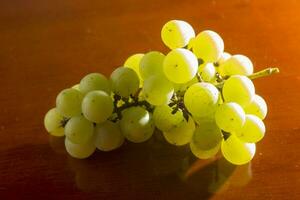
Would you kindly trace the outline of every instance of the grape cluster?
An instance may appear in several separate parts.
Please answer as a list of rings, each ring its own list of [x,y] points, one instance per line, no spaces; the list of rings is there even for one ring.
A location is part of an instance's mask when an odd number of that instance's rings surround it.
[[[270,68],[253,74],[253,65],[249,58],[243,55],[234,55],[224,52],[224,44],[222,38],[215,32],[208,30],[203,31],[196,35],[191,25],[184,21],[178,20],[171,20],[164,25],[161,31],[162,42],[172,50],[166,54],[156,51],[135,54],[129,57],[122,66],[114,70],[108,79],[100,73],[92,73],[87,75],[75,86],[62,90],[56,98],[56,107],[51,109],[45,116],[44,121],[45,128],[53,136],[65,136],[65,146],[68,153],[74,158],[87,158],[94,152],[96,148],[102,151],[111,151],[121,146],[126,138],[129,142],[140,143],[150,139],[156,129],[160,130],[168,143],[175,145],[189,145],[192,153],[200,159],[205,159],[215,156],[220,150],[225,158],[230,162],[237,165],[245,164],[253,158],[256,148],[255,143],[261,140],[265,134],[265,126],[262,120],[267,116],[267,105],[263,98],[255,93],[255,89],[251,79],[278,72],[277,68]]]

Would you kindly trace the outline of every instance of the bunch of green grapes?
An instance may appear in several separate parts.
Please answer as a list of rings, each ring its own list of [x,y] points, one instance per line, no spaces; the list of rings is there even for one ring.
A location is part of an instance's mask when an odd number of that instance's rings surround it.
[[[200,159],[206,159],[216,156],[220,151],[226,160],[237,165],[245,164],[251,161],[255,154],[256,144],[265,136],[265,126],[262,120],[267,116],[267,106],[265,100],[260,96],[256,94],[252,79],[278,72],[278,69],[269,69],[253,74],[253,65],[250,59],[243,55],[232,55],[224,51],[224,43],[219,34],[210,30],[205,30],[196,35],[191,25],[181,20],[171,20],[164,25],[161,31],[162,42],[170,48],[169,52],[152,51],[131,55],[122,66],[115,69],[108,78],[99,73],[91,73],[82,78],[79,84],[61,91],[56,98],[56,106],[45,115],[44,122],[45,128],[51,135],[65,137],[65,146],[68,153],[75,158],[86,158],[92,155],[96,149],[103,151],[111,151],[121,147],[125,140],[135,143],[141,143],[150,139],[156,129],[161,132],[167,142],[176,146],[189,145],[191,152]]]

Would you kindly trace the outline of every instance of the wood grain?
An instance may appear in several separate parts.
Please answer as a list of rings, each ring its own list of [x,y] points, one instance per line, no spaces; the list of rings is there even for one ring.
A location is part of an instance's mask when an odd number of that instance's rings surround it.
[[[0,199],[186,199],[300,199],[300,116],[300,72],[299,67],[300,45],[300,2],[296,0],[279,1],[275,0],[252,1],[248,0],[191,0],[145,1],[133,0],[123,1],[119,0],[105,1],[89,0],[85,1],[73,0],[1,0],[0,5],[0,104]],[[193,157],[186,147],[179,148],[166,144],[158,134],[145,144],[133,144],[127,143],[119,150],[109,153],[96,152],[92,157],[86,160],[76,160],[69,157],[64,150],[62,141],[48,136],[43,126],[43,117],[47,110],[54,106],[55,97],[60,90],[76,83],[88,72],[101,72],[108,76],[113,69],[121,65],[128,56],[134,53],[154,50],[167,51],[160,39],[160,30],[163,24],[170,19],[183,19],[191,23],[198,32],[205,29],[215,30],[224,38],[226,52],[245,54],[251,58],[257,70],[270,66],[280,67],[281,74],[255,81],[256,91],[268,101],[269,111],[266,121],[267,131],[264,140],[257,145],[257,154],[250,166],[234,167],[221,159],[204,161],[200,161]]]

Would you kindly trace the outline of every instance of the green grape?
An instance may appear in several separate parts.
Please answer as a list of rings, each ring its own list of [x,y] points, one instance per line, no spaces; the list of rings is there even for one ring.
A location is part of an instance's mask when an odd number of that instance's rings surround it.
[[[87,94],[84,98],[82,104],[82,110],[83,114],[88,120],[92,122],[99,123],[106,121],[111,114],[112,114],[114,108],[112,98],[106,93],[102,91],[92,91]]]
[[[257,95],[255,95],[250,104],[246,105],[244,108],[245,112],[248,114],[252,114],[257,116],[261,119],[263,120],[266,117],[267,113],[267,105],[265,101],[261,96]]]
[[[253,72],[253,65],[250,59],[247,57],[243,55],[234,55],[229,58],[223,63],[221,64],[220,68],[222,68],[222,74],[220,75],[243,75],[247,76],[252,74]]]
[[[75,116],[77,117],[72,117],[67,123],[65,127],[65,134],[68,139],[69,140],[73,143],[78,144],[82,144],[86,143],[91,139],[93,135],[94,129],[93,123],[89,121],[85,118],[82,116]]]
[[[153,75],[158,75],[163,74],[163,63],[165,56],[165,55],[160,52],[156,51],[150,51],[144,55],[140,62],[140,64],[139,68],[141,76],[143,79],[144,80],[148,78]]]
[[[110,121],[105,121],[104,123],[98,124],[96,125],[95,132],[95,138],[94,142],[96,147],[100,150],[105,151],[110,151],[116,149],[122,145],[124,141],[124,138],[123,134],[122,134],[118,123],[114,123]]]
[[[71,88],[67,89],[65,89],[59,93],[56,99],[56,107],[58,112],[65,117],[71,117],[76,116],[81,114],[81,103],[83,98],[83,94],[79,91],[75,89]]]
[[[144,81],[143,89],[143,93],[145,97],[146,101],[153,105],[158,105],[167,104],[170,100],[174,92],[174,89],[173,84],[162,75],[154,75]]]
[[[230,135],[227,139],[222,141],[221,148],[222,153],[226,160],[233,164],[238,165],[242,165],[247,163],[251,161],[255,154],[256,148],[255,143],[245,143],[241,141],[234,135]]]
[[[195,55],[199,58],[200,58],[206,62],[217,62],[218,60],[221,56],[224,50],[224,44],[222,38],[216,33],[212,31],[208,30],[204,31],[203,31],[197,35],[193,44],[193,51]]]
[[[111,89],[110,88],[110,84],[107,78],[103,75],[99,73],[90,73],[81,79],[79,86],[80,91],[85,94],[91,91],[97,90],[101,90],[109,94],[110,94]]]
[[[234,75],[225,81],[225,82],[222,89],[224,100],[227,102],[235,102],[241,105],[241,106],[245,106],[251,102],[255,95],[255,88],[252,82],[248,77],[239,75]]]
[[[197,38],[193,37],[192,37],[189,42],[187,46],[187,49],[192,50],[193,46],[195,42],[195,39]]]
[[[198,68],[198,61],[194,54],[190,51],[185,49],[179,48],[173,50],[169,52],[165,58],[163,65],[164,74],[171,82],[176,83],[185,83],[193,79],[195,76],[197,72]]]
[[[154,131],[154,125],[151,113],[150,113],[145,109],[142,107],[132,107],[125,109],[122,113],[122,118],[120,121],[120,127],[122,132],[126,139],[132,142],[136,143],[140,143],[145,141],[149,139],[152,135]]]
[[[128,58],[127,59],[124,64],[124,66],[132,69],[136,72],[139,78],[140,82],[141,85],[143,79],[142,78],[140,72],[139,66],[140,66],[141,59],[143,58],[144,54],[140,53],[132,55]]]
[[[51,108],[46,114],[44,118],[44,125],[48,133],[49,133],[54,136],[64,136],[64,129],[62,125],[62,123],[64,119],[64,117],[58,112],[56,108]]]
[[[139,87],[139,79],[137,74],[133,69],[125,67],[119,67],[113,71],[110,77],[111,84],[113,92],[123,97],[128,97],[132,94],[136,93],[138,91]]]
[[[180,84],[174,83],[173,82],[174,90],[174,91],[178,92],[182,92],[186,91],[188,87],[189,87],[195,83],[198,83],[199,82],[196,76],[193,78],[193,79],[185,83]]]
[[[219,96],[219,92],[217,88],[213,85],[209,83],[206,83],[202,82],[200,83],[196,83],[189,87],[185,93],[184,98],[184,104],[188,110],[193,116],[200,117],[211,115],[215,110],[218,104]]]
[[[88,157],[92,155],[96,149],[95,145],[94,145],[92,140],[91,140],[86,143],[82,144],[78,144],[72,143],[66,136],[65,140],[65,144],[66,150],[70,156],[71,156],[78,159],[83,159]]]
[[[245,122],[245,113],[241,106],[239,104],[231,102],[232,103],[225,103],[219,106],[218,107],[216,111],[215,116],[216,124],[217,124],[219,128],[227,132],[234,132],[237,130],[241,129]]]
[[[214,63],[206,63],[202,68],[201,66],[201,70],[199,70],[200,75],[203,81],[208,82],[210,82],[214,80],[215,78],[216,70],[213,64]]]
[[[204,150],[198,147],[197,146],[192,140],[190,143],[190,147],[191,151],[194,155],[200,159],[206,159],[214,157],[218,152],[220,148],[221,144],[222,143],[219,143],[215,146],[210,149],[206,150]]]
[[[207,121],[200,124],[200,125],[196,127],[192,140],[192,141],[196,147],[202,150],[208,150],[212,149],[218,145],[222,140],[222,133],[220,129],[216,124],[214,121]]]
[[[184,145],[190,142],[191,139],[193,135],[195,128],[195,124],[193,119],[191,118],[193,117],[189,117],[188,121],[184,120],[182,122],[177,125],[176,125],[171,129],[169,131],[163,132],[163,134],[168,143],[178,146]]]
[[[255,143],[259,141],[264,137],[265,133],[265,126],[262,120],[258,117],[254,115],[250,115],[248,114],[247,113],[245,122],[242,128],[241,129],[236,131],[235,133],[238,138],[244,142]]]
[[[171,20],[164,25],[161,31],[161,38],[165,45],[171,49],[180,48],[187,46],[191,38],[195,37],[195,33],[191,25],[184,21],[180,20]]]
[[[156,106],[153,113],[153,117],[154,123],[157,128],[162,131],[168,131],[179,124],[180,123],[184,120],[183,114],[181,110],[179,110],[174,114],[172,114],[173,109],[167,105],[163,105],[159,106]]]

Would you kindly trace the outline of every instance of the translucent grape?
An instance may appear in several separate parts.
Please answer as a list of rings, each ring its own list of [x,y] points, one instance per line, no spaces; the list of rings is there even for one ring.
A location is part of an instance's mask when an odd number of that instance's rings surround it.
[[[251,102],[255,95],[255,88],[252,82],[248,77],[239,75],[234,75],[225,81],[222,91],[223,92],[223,96],[226,102],[235,102],[241,105],[241,106],[245,106]]]
[[[139,68],[141,76],[144,80],[148,78],[153,75],[158,75],[163,74],[163,63],[165,56],[165,55],[160,52],[156,51],[152,51],[147,53],[143,56],[143,57],[140,62],[140,66]]]
[[[202,82],[200,83],[196,83],[189,87],[185,93],[184,98],[184,104],[188,110],[193,116],[200,117],[206,116],[212,114],[215,110],[218,104],[219,94],[219,92],[217,88],[213,85],[209,83],[206,83]]]
[[[110,151],[116,149],[122,145],[124,141],[124,137],[123,134],[122,134],[118,123],[114,123],[110,121],[105,121],[104,123],[98,124],[97,125],[95,129],[95,138],[94,142],[96,147],[100,150],[105,151]]]
[[[245,122],[245,113],[241,106],[239,104],[231,102],[232,103],[225,103],[219,106],[218,107],[216,111],[215,116],[216,123],[218,126],[218,127],[227,132],[233,132],[237,130],[241,129]]]
[[[257,95],[255,95],[250,104],[246,105],[244,108],[245,112],[248,114],[252,114],[257,116],[261,119],[263,120],[266,117],[267,113],[267,105],[265,101],[261,96]]]
[[[127,109],[125,109],[122,113],[122,118],[120,121],[120,127],[122,132],[126,139],[132,142],[136,143],[140,143],[145,141],[149,139],[152,135],[154,131],[154,125],[153,121],[152,116],[147,110],[141,107],[131,107]]]
[[[203,81],[208,82],[210,82],[214,80],[215,78],[216,70],[214,65],[212,64],[214,63],[206,63],[202,68],[201,66],[201,70],[199,70],[200,75]]]
[[[206,159],[214,157],[218,152],[220,148],[221,144],[222,143],[219,143],[214,147],[210,149],[206,150],[204,150],[196,146],[196,145],[192,140],[190,143],[190,147],[191,151],[194,155],[200,159]]]
[[[46,114],[44,118],[44,125],[48,133],[49,133],[54,136],[63,136],[64,134],[64,129],[62,125],[62,121],[64,120],[64,117],[58,112],[56,108],[51,108]]]
[[[170,100],[174,92],[174,89],[173,84],[162,75],[154,75],[144,81],[143,89],[142,90],[145,98],[150,104],[154,105],[158,105],[167,104]]]
[[[222,153],[226,160],[236,165],[242,165],[247,163],[251,161],[255,154],[256,148],[255,144],[253,143],[245,143],[239,140],[235,135],[231,135],[230,137],[225,140],[222,141],[221,148]]]
[[[224,50],[224,43],[221,37],[216,33],[212,31],[208,30],[204,31],[203,31],[197,35],[193,44],[193,51],[195,55],[199,58],[200,58],[206,62],[216,62],[221,56]]]
[[[195,124],[193,119],[192,118],[190,116],[188,121],[184,120],[182,122],[175,126],[171,129],[169,131],[163,132],[163,134],[168,143],[178,146],[184,145],[190,142],[191,139],[193,135],[195,128]]]
[[[67,123],[65,127],[65,134],[68,139],[73,143],[78,144],[84,144],[88,142],[92,137],[93,136],[94,128],[93,123],[89,121],[85,118],[82,116],[75,116],[77,117],[72,117]]]
[[[139,66],[140,66],[141,59],[143,58],[144,54],[140,53],[132,55],[133,56],[128,57],[124,64],[124,66],[132,69],[136,72],[139,78],[140,82],[141,85],[142,79],[140,72]]]
[[[221,65],[231,57],[231,54],[226,52],[224,52],[220,55],[222,56],[218,59],[218,62],[217,60],[218,65]]]
[[[233,55],[223,63],[220,67],[223,70],[221,75],[243,75],[247,76],[253,73],[253,65],[250,59],[247,57],[243,55]]]
[[[180,48],[187,46],[191,38],[195,37],[195,33],[191,25],[184,21],[180,20],[171,20],[164,25],[161,31],[161,38],[165,45],[171,49]]]
[[[198,68],[198,61],[194,54],[190,51],[185,49],[178,48],[173,50],[168,53],[164,61],[163,66],[164,73],[165,75],[171,82],[176,83],[185,83],[193,79],[197,72]]]
[[[179,110],[174,114],[172,114],[173,109],[167,105],[163,105],[155,107],[153,114],[153,118],[155,126],[160,130],[163,131],[168,131],[179,124],[184,120],[183,114],[181,110]]]
[[[250,115],[248,114],[247,113],[245,122],[242,128],[241,129],[236,131],[235,133],[238,138],[244,142],[255,143],[259,141],[264,137],[265,133],[265,126],[262,120],[258,117],[254,115]]]
[[[196,127],[192,140],[196,147],[202,150],[209,150],[217,146],[222,140],[222,133],[220,129],[216,124],[214,121],[207,121]]]
[[[108,119],[108,118],[112,113],[114,108],[112,98],[106,93],[102,91],[92,91],[87,94],[84,98],[82,104],[82,110],[83,114],[86,118],[92,122],[99,123],[101,123]]]
[[[75,158],[82,159],[86,158],[92,155],[96,149],[95,145],[93,144],[92,140],[91,140],[84,144],[78,144],[72,143],[66,136],[65,141],[65,145],[66,149],[69,154],[70,155]]]
[[[66,117],[71,117],[76,116],[81,114],[81,103],[83,98],[83,94],[79,91],[75,89],[71,88],[67,89],[65,89],[59,93],[56,99],[56,107],[58,112],[62,115]]]
[[[110,77],[111,84],[113,92],[123,97],[128,97],[132,94],[136,93],[139,88],[139,79],[137,74],[133,69],[125,67],[119,67],[113,71]]]
[[[103,75],[99,73],[90,73],[81,79],[79,86],[80,91],[85,94],[91,91],[97,90],[101,90],[106,92],[106,93],[110,94],[111,88],[110,90],[110,85],[108,79]]]

